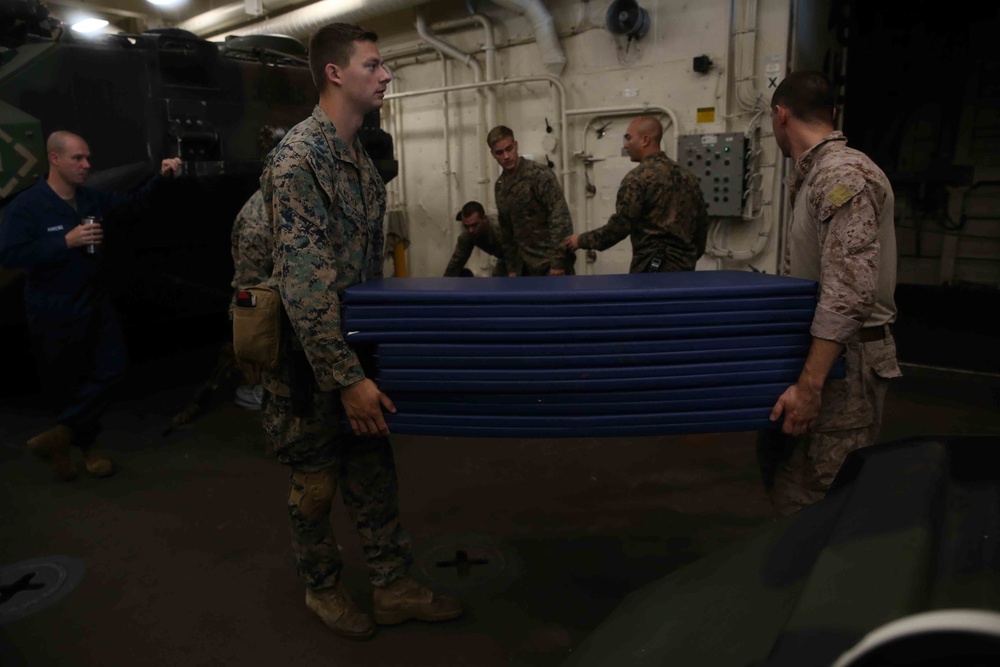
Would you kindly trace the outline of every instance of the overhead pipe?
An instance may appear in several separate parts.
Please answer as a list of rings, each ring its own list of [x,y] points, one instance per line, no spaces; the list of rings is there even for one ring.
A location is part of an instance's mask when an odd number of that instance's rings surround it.
[[[435,23],[430,26],[431,30],[437,32],[452,30],[476,24],[482,28],[484,36],[484,43],[483,48],[486,66],[485,78],[488,82],[497,79],[497,65],[496,48],[493,24],[487,16],[479,13],[475,13],[463,18]],[[484,89],[487,97],[486,116],[486,126],[491,128],[496,126],[497,104],[496,92],[492,87]]]
[[[395,11],[415,7],[429,0],[320,0],[320,1],[291,11],[271,19],[260,21],[230,30],[220,30],[218,25],[210,29],[218,32],[212,36],[230,35],[279,34],[299,38],[307,37],[321,27],[333,21],[344,21],[359,22]],[[240,2],[239,7],[244,7]]]
[[[279,34],[301,39],[333,20],[358,22],[394,11],[414,7],[430,0],[319,0],[321,1],[291,11],[274,18],[255,22],[231,30],[226,27],[246,16],[244,3],[233,3],[190,18],[179,25],[201,37],[225,37],[230,35]],[[558,39],[551,15],[540,0],[495,0],[497,4],[526,17],[530,22],[544,62],[551,73],[559,76],[565,67],[566,57]],[[489,48],[494,48],[492,26],[478,14],[471,14],[472,19],[484,24]]]
[[[542,52],[542,59],[551,73],[556,76],[560,75],[564,69],[567,61],[565,54],[559,42],[552,17],[540,0],[492,0],[496,4],[524,16],[530,21],[536,40]]]

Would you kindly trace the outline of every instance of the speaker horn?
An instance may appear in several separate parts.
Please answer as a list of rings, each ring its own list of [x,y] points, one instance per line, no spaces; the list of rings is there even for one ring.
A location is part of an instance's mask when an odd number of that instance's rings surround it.
[[[644,36],[649,28],[649,14],[639,6],[636,0],[614,0],[608,8],[606,15],[606,26],[610,33],[621,35],[627,35],[629,39],[638,39]]]

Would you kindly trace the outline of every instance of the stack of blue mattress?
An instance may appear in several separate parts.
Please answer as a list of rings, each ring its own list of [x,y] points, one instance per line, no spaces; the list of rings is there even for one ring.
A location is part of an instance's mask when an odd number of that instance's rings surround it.
[[[782,392],[797,380],[810,345],[809,330],[816,303],[817,285],[812,281],[741,271],[708,271],[679,273],[507,278],[391,278],[353,286],[344,293],[344,329],[348,343],[374,350],[375,379],[398,409],[385,417],[393,433],[492,437],[616,436],[741,431],[773,427],[768,414]]]

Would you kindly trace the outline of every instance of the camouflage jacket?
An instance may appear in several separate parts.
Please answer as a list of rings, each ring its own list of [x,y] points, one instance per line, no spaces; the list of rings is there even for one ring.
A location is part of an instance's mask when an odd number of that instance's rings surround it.
[[[894,221],[894,196],[888,178],[866,155],[846,146],[846,136],[834,131],[799,157],[787,181],[792,213],[783,267],[783,274],[819,281],[819,293],[817,309],[811,328],[813,337],[845,343],[863,327],[882,325],[895,320],[896,245]]]
[[[519,274],[544,275],[551,269],[564,270],[571,267],[575,261],[575,254],[566,250],[562,241],[573,232],[569,209],[561,188],[552,170],[522,157],[512,172],[503,172],[495,183],[495,199],[497,204],[500,229],[504,243],[504,257],[509,272]]]
[[[274,237],[272,287],[278,289],[295,337],[303,349],[320,391],[335,391],[359,382],[365,376],[356,353],[346,344],[341,328],[341,298],[347,287],[382,276],[384,235],[383,223],[386,207],[385,185],[357,136],[354,142],[357,164],[352,158],[348,148],[325,113],[317,105],[311,116],[293,127],[267,157],[260,181],[266,219]]]
[[[630,267],[630,273],[644,272],[654,256],[662,259],[662,270],[694,270],[698,258],[704,253],[707,236],[707,211],[698,179],[680,166],[661,151],[646,157],[624,177],[618,191],[615,213],[603,227],[579,235],[579,248],[604,250],[615,245],[627,236],[631,236],[633,258]]]
[[[484,252],[499,259],[493,272],[495,276],[507,276],[506,266],[503,257],[503,243],[501,235],[497,227],[492,224],[488,224],[487,228],[476,237],[466,231],[462,232],[457,240],[455,249],[444,273],[445,278],[459,276],[471,256],[473,249],[477,247]]]
[[[235,296],[239,290],[266,282],[270,278],[273,266],[272,261],[273,238],[264,215],[262,194],[259,188],[245,203],[235,218],[231,233],[231,248],[234,267],[234,275],[231,285],[233,289],[233,302],[230,307],[230,313],[235,303]]]

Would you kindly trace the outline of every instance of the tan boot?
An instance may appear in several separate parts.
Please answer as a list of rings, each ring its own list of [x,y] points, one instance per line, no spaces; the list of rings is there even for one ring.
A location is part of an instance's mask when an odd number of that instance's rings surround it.
[[[111,476],[115,471],[114,465],[111,459],[95,451],[91,448],[82,450],[85,469],[92,476],[101,478]]]
[[[307,589],[305,601],[308,608],[317,614],[328,627],[338,634],[347,638],[359,640],[366,639],[372,636],[375,631],[375,626],[371,618],[358,607],[342,584],[338,583],[334,588],[317,591]]]
[[[461,603],[456,599],[436,594],[409,577],[396,581],[385,587],[376,587],[374,593],[374,616],[376,623],[384,625],[396,624],[411,619],[431,622],[449,620],[460,616],[463,611]]]
[[[28,440],[27,444],[31,452],[49,464],[54,472],[64,480],[69,481],[78,477],[77,469],[70,456],[70,448],[73,437],[72,430],[63,425],[58,425]]]

